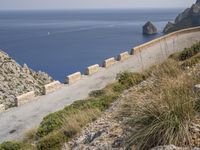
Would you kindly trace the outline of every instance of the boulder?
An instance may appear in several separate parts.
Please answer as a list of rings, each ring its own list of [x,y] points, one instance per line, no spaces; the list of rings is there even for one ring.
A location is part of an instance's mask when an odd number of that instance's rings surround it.
[[[174,23],[168,22],[163,31],[164,33],[168,33],[182,29],[189,28],[189,27],[193,27],[200,26],[200,0],[197,0],[196,3],[191,6],[191,8],[188,8],[178,15],[175,20]]]
[[[149,150],[200,150],[200,148],[196,148],[195,146],[195,148],[183,147],[179,147],[172,145],[167,145],[163,146],[159,146],[151,149]]]
[[[143,33],[144,35],[148,35],[157,34],[157,29],[149,20],[143,27]]]

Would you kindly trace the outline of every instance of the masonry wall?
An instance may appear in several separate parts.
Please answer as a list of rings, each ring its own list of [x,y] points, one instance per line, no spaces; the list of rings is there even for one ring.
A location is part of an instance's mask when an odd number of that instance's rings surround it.
[[[5,110],[5,106],[2,104],[0,104],[0,112],[6,111]]]
[[[61,88],[62,86],[62,84],[58,81],[54,81],[44,86],[44,95],[51,93]]]
[[[26,93],[16,97],[15,101],[16,105],[16,106],[20,106],[31,101],[35,98],[35,92],[33,91]]]

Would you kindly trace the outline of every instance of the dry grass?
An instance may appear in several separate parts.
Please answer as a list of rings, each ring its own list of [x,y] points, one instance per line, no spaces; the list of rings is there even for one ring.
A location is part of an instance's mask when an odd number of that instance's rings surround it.
[[[129,125],[134,129],[131,135],[127,140],[128,144],[127,147],[136,144],[140,150],[146,150],[155,146],[173,144],[179,146],[191,146],[191,134],[189,131],[189,127],[192,122],[196,120],[197,113],[195,109],[196,100],[196,96],[193,91],[193,86],[199,78],[194,74],[197,72],[191,72],[189,74],[182,70],[178,63],[172,60],[169,60],[163,64],[152,68],[151,73],[155,79],[155,83],[137,96],[136,95],[138,103],[131,101],[125,106],[132,106],[132,113],[129,121]]]
[[[27,143],[31,143],[35,141],[37,138],[36,134],[37,132],[37,128],[35,128],[37,127],[33,128],[26,132],[24,136],[23,141]]]
[[[52,149],[56,150],[60,150],[62,146],[63,143],[81,131],[82,127],[86,125],[89,122],[93,121],[100,115],[100,111],[97,109],[88,109],[84,111],[85,112],[79,111],[73,114],[68,115],[63,118],[64,121],[65,119],[64,125],[60,127],[61,128],[50,133],[46,136],[37,142],[37,149],[40,150]]]

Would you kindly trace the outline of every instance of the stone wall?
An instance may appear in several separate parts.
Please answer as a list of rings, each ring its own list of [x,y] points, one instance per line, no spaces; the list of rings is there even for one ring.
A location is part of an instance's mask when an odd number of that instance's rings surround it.
[[[16,97],[15,101],[16,105],[17,106],[18,106],[22,105],[31,101],[35,98],[35,92],[33,91],[26,93]]]
[[[6,111],[5,110],[5,106],[2,104],[0,104],[0,112]]]
[[[125,52],[124,52],[118,55],[117,59],[118,61],[122,61],[128,59],[130,56],[128,51],[127,51]]]
[[[86,68],[85,74],[87,75],[91,75],[98,72],[100,70],[100,66],[97,64],[90,66]]]
[[[115,61],[117,60],[113,57],[105,60],[104,61],[102,66],[106,68],[107,68],[115,64],[116,64],[117,61]]]
[[[141,51],[146,49],[154,45],[161,44],[159,43],[165,42],[165,43],[169,40],[175,39],[180,35],[187,34],[195,32],[199,32],[200,31],[200,27],[196,27],[194,28],[190,28],[181,30],[174,32],[171,33],[158,38],[145,43],[135,47],[131,50],[131,53],[132,55],[140,53]]]
[[[55,81],[53,82],[48,84],[44,86],[44,95],[51,93],[61,88],[62,86],[62,85],[59,81]]]
[[[67,84],[71,84],[81,79],[81,73],[80,72],[76,72],[76,73],[70,75],[66,77],[65,82]]]

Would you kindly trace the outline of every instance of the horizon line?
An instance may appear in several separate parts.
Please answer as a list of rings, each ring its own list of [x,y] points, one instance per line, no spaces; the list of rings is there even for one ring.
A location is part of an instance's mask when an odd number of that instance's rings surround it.
[[[35,8],[31,9],[0,9],[0,11],[56,11],[61,10],[59,11],[75,10],[129,10],[133,9],[131,10],[146,9],[185,9],[188,7],[134,7],[132,8],[57,8],[39,9]]]

